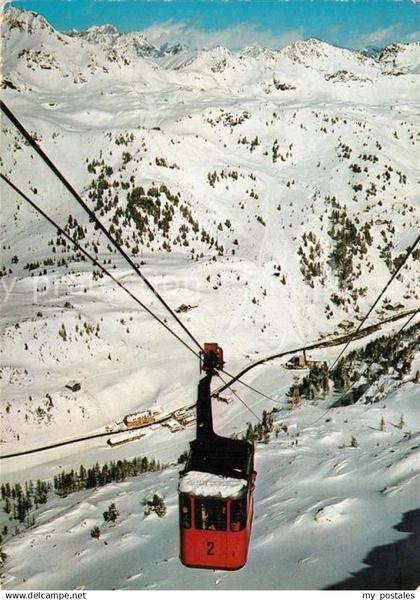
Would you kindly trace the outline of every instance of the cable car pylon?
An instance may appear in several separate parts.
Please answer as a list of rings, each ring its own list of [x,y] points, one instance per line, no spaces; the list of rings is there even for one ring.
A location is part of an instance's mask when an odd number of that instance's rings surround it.
[[[213,429],[211,386],[212,377],[223,367],[223,350],[215,343],[205,343],[201,358],[201,371],[205,373],[198,384],[196,439],[190,443],[190,451],[185,468],[180,472],[179,491],[180,535],[180,560],[187,567],[233,570],[243,567],[247,560],[253,516],[253,497],[256,474],[254,467],[254,445],[250,441],[233,439],[217,435]]]

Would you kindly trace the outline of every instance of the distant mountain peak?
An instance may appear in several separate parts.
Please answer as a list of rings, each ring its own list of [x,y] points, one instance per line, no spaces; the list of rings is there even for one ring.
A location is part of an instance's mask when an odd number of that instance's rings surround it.
[[[119,35],[119,32],[116,27],[111,24],[106,24],[102,25],[95,25],[90,27],[86,29],[86,33],[94,34],[98,33],[102,34]]]
[[[241,55],[244,57],[258,58],[263,57],[269,59],[275,59],[279,55],[279,50],[272,49],[264,47],[257,45],[246,46],[241,52]]]
[[[33,34],[38,30],[44,30],[55,31],[44,17],[33,11],[29,11],[14,7],[10,7],[5,9],[3,13],[4,17],[4,22],[9,31],[16,29],[29,34]]]

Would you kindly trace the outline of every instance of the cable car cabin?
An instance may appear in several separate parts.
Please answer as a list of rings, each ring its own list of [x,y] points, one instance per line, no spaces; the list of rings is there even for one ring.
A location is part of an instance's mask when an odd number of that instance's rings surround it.
[[[179,492],[180,532],[180,559],[185,566],[203,568],[233,570],[241,568],[246,563],[253,516],[253,496],[256,473],[254,469],[254,446],[251,442],[223,437],[214,433],[213,427],[210,382],[215,369],[213,358],[204,356],[206,376],[201,379],[198,387],[197,410],[197,428],[196,439],[190,443],[190,453],[184,470],[180,473]],[[215,355],[220,356],[216,349]]]
[[[190,456],[186,468],[181,474],[179,487],[180,533],[181,561],[186,566],[192,567],[233,570],[243,567],[247,559],[253,516],[253,493],[256,474],[253,468],[254,447],[248,442],[215,436],[211,446],[207,448],[205,444],[197,444],[197,439],[193,442]],[[219,452],[214,456],[215,445]]]

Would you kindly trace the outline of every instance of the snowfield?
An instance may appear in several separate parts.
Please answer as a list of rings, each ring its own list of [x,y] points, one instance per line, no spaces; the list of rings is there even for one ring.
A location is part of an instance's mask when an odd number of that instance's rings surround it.
[[[216,341],[223,347],[230,374],[261,358],[353,331],[418,235],[420,220],[418,197],[419,141],[419,44],[394,44],[372,57],[312,39],[275,51],[251,46],[236,54],[222,47],[192,52],[181,44],[156,48],[140,33],[121,34],[111,26],[94,27],[86,32],[56,32],[41,15],[12,8],[4,10],[2,28],[2,100],[18,117],[199,341]],[[12,536],[17,521],[0,512],[6,556],[2,585],[8,589],[321,589],[343,580],[363,567],[363,559],[374,547],[404,538],[395,528],[405,513],[419,507],[419,420],[418,409],[420,358],[418,344],[406,373],[393,369],[374,380],[356,404],[329,409],[340,395],[332,387],[324,398],[303,399],[302,408],[291,411],[287,395],[295,379],[309,373],[283,368],[287,359],[273,361],[250,371],[243,379],[272,398],[268,401],[237,382],[232,387],[258,416],[276,407],[274,432],[268,444],[258,444],[254,527],[248,564],[240,572],[189,571],[178,562],[177,459],[194,437],[195,423],[181,425],[179,431],[154,424],[141,439],[110,449],[106,436],[2,461],[2,483],[49,480],[63,471],[142,455],[170,465],[160,471],[59,498],[53,494],[34,511],[35,523]],[[116,286],[89,263],[2,181],[1,248],[1,452],[4,456],[87,435],[119,430],[126,415],[161,407],[163,417],[195,403],[199,361]],[[188,343],[192,342],[93,225],[79,206],[2,113],[1,172],[22,189]],[[419,251],[412,255],[370,318],[369,325],[419,308]],[[215,429],[223,435],[240,435],[255,418],[235,397],[231,404],[214,401]],[[169,510],[164,517],[145,516],[143,503],[155,493],[162,495]],[[350,350],[360,349],[380,335],[392,335],[404,324],[403,318],[352,344]],[[333,363],[340,347],[312,350],[310,358]],[[102,515],[112,501],[121,513],[115,524],[104,523]],[[102,530],[99,540],[89,536],[95,524]]]
[[[93,491],[80,492],[49,502],[46,510],[40,510],[36,526],[13,538],[7,546],[8,559],[3,584],[5,589],[321,589],[339,582],[363,568],[363,559],[371,548],[407,537],[391,528],[400,521],[403,513],[418,507],[419,463],[419,434],[409,435],[408,430],[419,431],[419,417],[413,406],[417,396],[416,384],[406,383],[387,398],[386,405],[355,405],[349,408],[336,409],[315,425],[310,424],[322,413],[320,407],[306,406],[297,414],[286,411],[280,413],[281,422],[289,426],[287,434],[282,433],[268,445],[259,444],[256,453],[257,465],[256,508],[249,560],[242,570],[235,572],[209,571],[186,569],[178,560],[178,543],[177,468],[170,467],[157,474],[147,474],[119,484],[111,484]],[[155,493],[162,495],[169,510],[165,517],[145,516],[143,502]],[[115,502],[121,514],[114,525],[104,524],[102,514],[111,502]],[[102,532],[99,539],[90,538],[89,532],[97,524]],[[403,411],[407,424],[403,431],[396,426]],[[385,415],[387,426],[383,433],[379,428],[381,415]],[[351,435],[355,435],[359,443],[357,449],[349,446]]]

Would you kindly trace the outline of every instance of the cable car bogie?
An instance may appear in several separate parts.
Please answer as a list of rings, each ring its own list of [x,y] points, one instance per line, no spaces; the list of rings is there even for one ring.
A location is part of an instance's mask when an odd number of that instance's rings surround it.
[[[222,370],[224,365],[223,350],[217,343],[204,343],[204,351],[200,352],[200,370],[209,373],[219,369]]]

